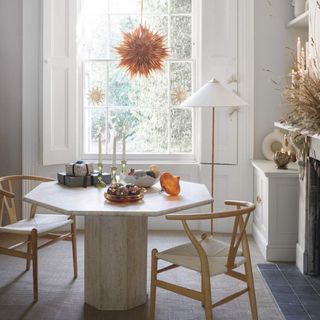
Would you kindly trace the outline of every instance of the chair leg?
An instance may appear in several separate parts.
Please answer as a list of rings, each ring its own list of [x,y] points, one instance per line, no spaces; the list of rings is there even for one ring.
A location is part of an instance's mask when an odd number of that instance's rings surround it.
[[[35,229],[33,229],[31,233],[31,239],[32,257],[33,277],[33,290],[34,300],[35,302],[38,301],[38,247],[37,243],[38,237],[37,230]]]
[[[248,291],[251,309],[252,317],[253,320],[258,320],[258,314],[257,310],[256,297],[255,292],[253,275],[251,262],[249,256],[249,258],[245,264],[245,271],[247,279],[247,285],[249,289],[249,291]]]
[[[73,260],[74,278],[77,278],[78,274],[77,256],[77,247],[76,230],[76,224],[75,217],[72,217],[73,221],[71,224],[71,228],[72,246]]]
[[[156,296],[156,284],[155,284],[157,277],[158,262],[157,253],[158,251],[155,249],[152,250],[151,267],[151,281],[150,300],[150,320],[154,320],[155,318],[155,314]]]
[[[204,295],[204,299],[203,304],[204,304],[206,320],[213,320],[212,311],[212,303],[211,290],[210,275],[204,272],[202,272],[201,275],[202,287],[202,291]]]
[[[28,236],[27,252],[29,254],[31,254],[31,236]],[[26,261],[26,271],[29,271],[30,269],[30,264],[31,260],[27,258]]]

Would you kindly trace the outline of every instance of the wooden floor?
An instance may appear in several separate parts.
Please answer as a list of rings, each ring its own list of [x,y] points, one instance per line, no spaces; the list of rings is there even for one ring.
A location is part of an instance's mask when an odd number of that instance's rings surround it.
[[[32,305],[32,272],[24,272],[25,264],[24,260],[0,255],[0,320],[28,319],[38,320],[91,319],[98,320],[102,319],[111,320],[142,320],[147,319],[147,305],[123,313],[115,312],[100,312],[84,304],[83,294],[84,290],[83,265],[83,234],[79,232],[78,239],[79,265],[79,277],[76,281],[72,279],[72,266],[71,243],[64,241],[40,251],[39,260],[39,302]],[[156,316],[156,320],[204,320],[204,313],[200,303],[164,290],[158,289]],[[259,320],[270,320],[283,319],[281,314],[270,292],[256,266],[257,263],[265,262],[252,239],[250,242],[252,255],[259,316]],[[213,314],[215,320],[250,319],[249,304],[247,294],[225,305],[215,309]],[[149,236],[149,243],[148,254],[155,247],[162,250],[187,241],[183,232],[173,231],[150,231]],[[213,277],[212,286],[212,297],[216,300],[242,287],[242,283],[224,276]],[[199,289],[200,280],[198,273],[182,269],[178,269],[163,275],[163,278],[178,283],[182,278],[184,284],[188,283],[191,288]],[[150,257],[148,258],[148,283],[150,276]],[[2,234],[0,238],[1,244],[8,241]],[[217,238],[224,239],[222,234]]]

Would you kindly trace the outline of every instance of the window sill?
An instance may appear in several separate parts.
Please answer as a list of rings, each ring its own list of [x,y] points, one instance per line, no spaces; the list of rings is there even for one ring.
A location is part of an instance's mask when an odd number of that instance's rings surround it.
[[[131,165],[135,165],[139,164],[144,165],[156,164],[163,165],[181,165],[194,166],[198,166],[201,164],[200,163],[194,160],[171,159],[164,160],[150,159],[145,160],[131,159],[127,159],[127,163]],[[84,161],[90,162],[94,163],[98,163],[97,159],[91,159],[87,157],[81,159]],[[107,159],[109,160],[102,160],[102,163],[105,165],[111,164],[111,160]],[[117,160],[117,163],[120,165],[121,160]]]

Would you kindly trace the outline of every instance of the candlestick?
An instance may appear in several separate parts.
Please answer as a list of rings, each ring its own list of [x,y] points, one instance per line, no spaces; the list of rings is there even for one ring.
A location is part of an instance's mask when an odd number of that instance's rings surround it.
[[[126,159],[126,136],[125,127],[123,127],[122,138],[122,160],[125,161]]]
[[[111,184],[116,184],[117,182],[117,168],[116,166],[112,166],[111,169]]]
[[[124,177],[126,174],[126,164],[127,164],[126,160],[122,160],[121,163],[121,173]]]
[[[103,169],[103,165],[100,161],[97,166],[98,166],[98,175],[97,179],[98,181],[96,185],[94,185],[98,188],[104,188],[106,187],[106,183],[103,180],[103,174],[102,176]]]
[[[115,134],[113,141],[113,154],[112,163],[112,167],[116,167],[116,143],[117,137]]]

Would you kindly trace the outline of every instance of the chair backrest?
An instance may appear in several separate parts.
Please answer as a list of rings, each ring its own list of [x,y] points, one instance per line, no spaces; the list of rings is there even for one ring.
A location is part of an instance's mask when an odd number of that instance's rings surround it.
[[[0,177],[0,225],[2,225],[2,220],[4,212],[7,212],[9,219],[10,224],[17,222],[17,215],[13,182],[17,181],[30,180],[34,181],[43,182],[53,181],[52,179],[43,177],[34,176],[14,175],[9,176]]]
[[[226,201],[226,205],[232,205],[237,207],[237,210],[235,211],[233,229],[230,244],[228,258],[226,267],[231,270],[235,265],[235,261],[238,250],[241,244],[243,253],[246,256],[250,255],[246,229],[251,214],[255,209],[255,204],[248,202]]]
[[[208,270],[208,261],[206,252],[189,227],[187,223],[188,220],[203,220],[227,218],[234,217],[234,221],[226,267],[231,270],[235,265],[236,256],[240,245],[242,246],[243,254],[245,257],[250,258],[250,254],[248,241],[246,232],[246,228],[251,214],[255,209],[255,204],[243,201],[230,201],[228,200],[224,203],[228,206],[235,206],[236,209],[229,211],[212,213],[190,214],[170,214],[165,217],[169,220],[181,220],[184,228],[188,236],[198,253],[200,258],[202,267]],[[207,235],[203,235],[203,239]]]

